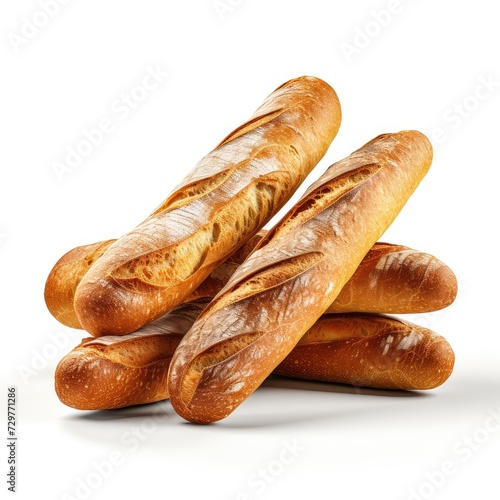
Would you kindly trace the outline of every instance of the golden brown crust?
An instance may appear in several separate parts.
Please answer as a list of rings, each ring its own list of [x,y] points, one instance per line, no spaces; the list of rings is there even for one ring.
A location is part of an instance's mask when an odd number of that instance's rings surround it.
[[[207,301],[195,301],[176,308],[163,317],[147,325],[137,332],[122,336],[105,336],[98,338],[85,339],[59,362],[55,374],[55,389],[60,400],[65,404],[74,408],[85,410],[111,409],[163,400],[168,397],[166,379],[171,358],[183,335],[190,327],[205,305]]]
[[[158,360],[142,368],[133,368],[108,360],[97,351],[75,349],[63,358],[58,365],[56,370],[55,387],[59,399],[66,405],[77,409],[86,410],[112,409],[163,400],[167,397],[165,380],[170,360],[166,358]]]
[[[202,314],[181,342],[173,357],[168,376],[169,392],[173,407],[185,419],[199,423],[209,423],[225,418],[259,386],[335,299],[369,250],[395,218],[430,167],[433,152],[430,143],[423,134],[412,130],[379,136],[345,159],[331,166],[323,176],[309,188],[303,197],[265,237]]]
[[[445,382],[451,374],[454,366],[454,353],[446,339],[428,329],[391,317],[368,314],[325,314],[316,322],[273,373],[301,379],[315,380],[386,389],[415,390],[425,390],[434,388]]]
[[[67,326],[74,328],[82,328],[74,310],[74,297],[76,289],[78,285],[84,276],[92,266],[104,253],[115,240],[108,240],[93,244],[76,247],[68,252],[59,259],[50,272],[45,285],[44,294],[45,302],[47,307],[53,316],[59,321]]]
[[[346,283],[334,302],[329,307],[327,312],[360,312],[397,314],[431,312],[448,306],[455,300],[458,288],[456,277],[451,269],[434,256],[400,245],[395,245],[381,242],[375,244],[365,257],[350,280]]]
[[[252,251],[267,231],[260,231],[255,235],[227,259],[217,267],[211,273],[187,298],[185,302],[189,302],[198,299],[212,299],[224,286],[230,277]]]
[[[258,231],[285,203],[325,153],[339,128],[341,114],[339,102],[333,89],[323,81],[312,77],[302,77],[288,82],[271,94],[250,120],[227,137],[220,146],[206,156],[157,210],[132,231],[115,242],[83,278],[75,293],[75,309],[82,326],[94,336],[128,333],[157,318],[185,299],[225,259]]]

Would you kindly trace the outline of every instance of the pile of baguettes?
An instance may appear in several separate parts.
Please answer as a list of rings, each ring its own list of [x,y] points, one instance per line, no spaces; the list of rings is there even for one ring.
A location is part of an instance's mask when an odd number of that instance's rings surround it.
[[[446,340],[428,329],[379,313],[417,313],[438,310],[454,302],[458,286],[453,271],[435,257],[403,246],[376,242],[391,224],[430,167],[433,151],[427,138],[416,130],[380,135],[344,159],[330,166],[278,223],[266,233],[260,230],[291,196],[324,155],[340,127],[341,111],[336,93],[326,82],[312,76],[289,81],[273,91],[249,120],[230,134],[192,170],[170,196],[141,224],[121,238],[75,248],[58,260],[47,280],[44,297],[50,312],[64,325],[87,330],[93,337],[86,338],[59,362],[55,375],[55,389],[62,402],[77,409],[109,409],[170,399],[174,409],[187,420],[205,424],[225,418],[271,374],[389,389],[431,389],[443,383],[453,370],[454,354]]]

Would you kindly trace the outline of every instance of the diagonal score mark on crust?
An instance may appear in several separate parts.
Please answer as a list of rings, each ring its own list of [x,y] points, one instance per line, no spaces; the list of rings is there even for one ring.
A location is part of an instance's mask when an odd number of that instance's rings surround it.
[[[266,219],[281,205],[285,197],[286,189],[290,182],[289,174],[284,170],[263,175],[236,196],[232,205],[223,205],[206,225],[198,229],[196,233],[175,243],[149,253],[142,254],[118,266],[109,276],[121,286],[138,292],[149,286],[162,287],[186,281],[202,267],[213,264],[211,259],[212,251],[217,245],[220,253],[227,255],[264,224]]]
[[[205,370],[222,362],[228,360],[233,356],[241,352],[263,336],[265,332],[253,332],[251,333],[245,333],[234,337],[230,339],[225,339],[211,346],[197,355],[195,359],[188,365],[182,382],[181,399],[185,405],[188,405],[192,398]]]
[[[254,130],[259,127],[264,125],[270,122],[283,113],[286,110],[283,108],[272,111],[263,115],[258,116],[248,121],[233,131],[227,136],[218,144],[217,149],[240,137]]]
[[[226,291],[215,301],[204,310],[200,316],[201,318],[208,314],[212,314],[216,311],[225,307],[235,302],[244,300],[254,295],[265,292],[271,289],[282,285],[286,282],[297,277],[314,266],[323,259],[324,255],[322,252],[311,252],[287,259],[271,264],[249,276],[241,283],[237,283],[230,289]]]
[[[233,173],[233,172],[239,168],[240,164],[237,164],[221,172],[201,179],[198,179],[182,187],[174,192],[168,199],[149,216],[151,216],[177,209],[190,203],[206,195],[220,187]]]
[[[169,283],[176,283],[186,280],[191,276],[203,265],[214,237],[217,237],[218,225],[214,222],[199,229],[196,234],[184,239],[178,243],[156,251],[141,255],[124,263],[113,270],[110,277],[123,287],[140,292],[144,285],[162,287]]]
[[[161,213],[180,208],[210,193],[222,185],[240,167],[240,163],[230,167],[221,172],[201,179],[198,179],[178,189],[163,202],[151,215]],[[216,147],[215,151],[225,145],[239,137],[251,132],[264,125],[270,122],[283,113],[285,110],[281,108],[255,118],[247,122],[235,130],[229,135]]]
[[[335,177],[305,195],[299,202],[257,245],[256,250],[261,247],[266,245],[270,238],[279,237],[291,231],[331,206],[344,195],[365,182],[379,171],[384,166],[378,162],[374,164],[364,165],[343,175]]]
[[[112,239],[108,240],[102,242],[92,251],[84,256],[83,261],[86,267],[90,268],[107,250],[117,239]]]

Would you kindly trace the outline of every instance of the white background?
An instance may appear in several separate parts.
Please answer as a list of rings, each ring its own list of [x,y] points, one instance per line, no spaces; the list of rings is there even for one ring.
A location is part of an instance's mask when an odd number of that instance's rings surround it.
[[[68,1],[47,19],[36,0],[1,3],[0,154],[0,302],[2,309],[2,432],[5,436],[7,386],[18,386],[18,499],[118,498],[125,496],[213,500],[304,498],[405,500],[409,498],[499,498],[500,431],[491,416],[500,412],[500,333],[497,319],[499,274],[497,256],[500,80],[498,16],[491,1],[419,1],[221,0],[218,10],[212,1]],[[58,257],[74,246],[119,236],[131,229],[156,207],[191,168],[234,128],[244,122],[271,91],[288,79],[306,74],[322,77],[337,90],[343,109],[343,123],[329,151],[298,194],[330,165],[380,133],[412,128],[439,138],[431,171],[383,239],[433,253],[454,269],[461,287],[455,304],[442,312],[410,318],[446,336],[456,351],[455,372],[443,386],[427,393],[394,393],[321,384],[269,380],[225,421],[207,427],[183,423],[167,402],[111,412],[79,412],[61,405],[53,390],[53,372],[57,361],[77,343],[83,334],[61,326],[48,314],[43,301],[44,280]],[[58,179],[53,167],[103,119],[111,120],[112,129],[81,163]],[[156,87],[144,93],[137,89],[150,67],[166,73]],[[142,101],[124,109],[121,98],[133,91]],[[95,473],[95,465],[116,458],[112,472]],[[5,479],[8,448],[0,446],[1,472]],[[284,449],[296,446],[295,456]],[[8,485],[1,479],[2,496]],[[33,20],[41,27],[25,27]]]

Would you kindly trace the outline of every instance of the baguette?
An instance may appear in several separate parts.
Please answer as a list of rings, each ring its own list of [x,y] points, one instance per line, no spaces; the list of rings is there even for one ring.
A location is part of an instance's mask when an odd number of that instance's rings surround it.
[[[76,314],[81,325],[94,336],[129,333],[160,316],[185,300],[215,268],[257,232],[281,208],[324,155],[338,130],[341,118],[341,109],[335,92],[325,81],[312,77],[302,77],[287,82],[270,95],[249,121],[234,131],[201,161],[159,208],[133,230],[113,243],[84,276],[77,288],[74,300]]]
[[[455,358],[452,348],[444,338],[428,329],[399,319],[381,315],[353,313],[349,314],[324,314],[303,337],[291,352],[274,370],[274,374],[303,379],[330,382],[385,389],[423,390],[432,389],[444,383],[452,373]]]
[[[398,314],[430,312],[446,307],[454,301],[457,293],[457,280],[452,270],[442,262],[433,256],[404,246],[385,243],[375,243],[351,278],[344,286],[334,302],[328,307],[327,312],[357,312]],[[73,303],[75,289],[92,263],[114,240],[78,247],[65,254],[56,264],[47,278],[45,289],[45,299],[47,307],[54,317],[67,326],[74,328],[82,328],[75,313]],[[266,232],[261,230],[258,234],[214,270],[186,300],[188,302],[197,298],[212,297],[226,284],[230,277]]]
[[[451,375],[454,359],[453,351],[444,338],[424,328],[392,318],[373,315],[340,315],[328,314],[322,316],[311,328],[273,373],[301,379],[327,381],[362,386],[406,390],[421,390],[433,388],[443,383]],[[185,303],[134,333],[122,336],[107,336],[85,339],[59,362],[55,374],[55,388],[60,401],[71,407],[82,410],[104,410],[154,402],[168,398],[166,379],[171,358],[182,337],[190,328],[207,303],[207,298]]]
[[[184,418],[195,423],[211,423],[226,417],[249,396],[290,352],[300,339],[335,299],[369,250],[395,218],[428,170],[432,159],[432,146],[424,135],[414,130],[379,136],[343,160],[331,166],[288,213],[261,241],[257,248],[237,270],[226,285],[204,311],[183,339],[173,356],[168,375],[168,389],[173,407]]]
[[[60,400],[68,406],[78,409],[94,410],[101,409],[111,409],[158,401],[166,398],[166,379],[171,358],[182,337],[206,304],[206,300],[183,304],[168,313],[163,317],[128,335],[118,336],[113,335],[85,339],[58,363],[55,373],[55,390]]]
[[[332,313],[361,312],[372,313],[405,314],[430,312],[442,309],[452,304],[456,297],[458,289],[457,279],[451,268],[432,255],[400,245],[378,242],[369,251],[353,275],[327,310]]]

